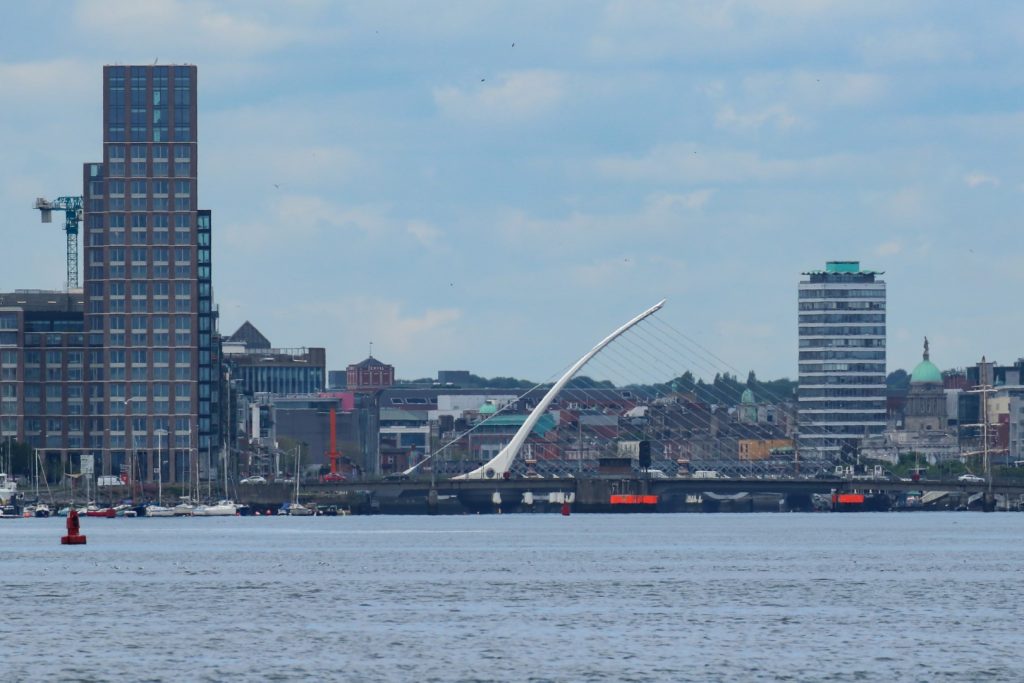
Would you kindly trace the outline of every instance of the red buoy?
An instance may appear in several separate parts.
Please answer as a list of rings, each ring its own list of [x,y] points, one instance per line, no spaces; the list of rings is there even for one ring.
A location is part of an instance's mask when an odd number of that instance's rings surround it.
[[[86,544],[87,538],[79,533],[80,529],[80,525],[79,516],[76,510],[72,508],[69,512],[66,524],[68,534],[61,537],[61,544],[68,545],[73,545]]]
[[[569,516],[570,514],[570,506],[568,502],[563,502],[561,509],[561,512],[562,516]]]

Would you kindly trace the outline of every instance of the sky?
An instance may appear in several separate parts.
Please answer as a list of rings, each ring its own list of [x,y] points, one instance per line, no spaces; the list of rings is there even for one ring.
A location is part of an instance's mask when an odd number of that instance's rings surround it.
[[[858,260],[888,282],[888,367],[910,369],[920,360],[922,337],[929,336],[932,358],[942,369],[1024,356],[1024,319],[1017,310],[1024,277],[1021,207],[1024,191],[1024,7],[1018,3],[836,2],[811,0],[416,2],[40,0],[6,6],[0,32],[0,155],[0,290],[63,288],[66,250],[59,220],[45,226],[32,208],[35,198],[81,193],[81,164],[101,159],[103,64],[198,64],[199,207],[213,210],[213,288],[225,334],[249,319],[278,347],[326,346],[329,369],[343,369],[372,353],[406,379],[436,376],[437,370],[466,369],[479,375],[548,379],[623,322],[664,297],[669,301],[658,316],[743,372],[753,368],[761,378],[797,376],[797,281],[829,260]]]

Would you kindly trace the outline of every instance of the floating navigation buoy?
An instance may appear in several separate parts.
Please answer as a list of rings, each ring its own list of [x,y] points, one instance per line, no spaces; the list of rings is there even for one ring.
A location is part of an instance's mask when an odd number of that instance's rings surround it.
[[[61,544],[70,545],[86,544],[87,538],[79,533],[80,529],[80,525],[78,512],[73,508],[69,511],[66,526],[68,534],[61,537]]]
[[[561,509],[561,516],[570,516],[570,506],[568,502],[563,502]]]

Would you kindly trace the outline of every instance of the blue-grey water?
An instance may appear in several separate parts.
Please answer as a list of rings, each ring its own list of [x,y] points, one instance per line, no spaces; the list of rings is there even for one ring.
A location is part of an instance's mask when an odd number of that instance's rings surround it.
[[[88,546],[59,546],[65,520],[0,520],[0,596],[0,674],[4,681],[752,681],[1024,681],[1024,515],[968,513],[853,514],[637,515],[132,519],[82,519]]]

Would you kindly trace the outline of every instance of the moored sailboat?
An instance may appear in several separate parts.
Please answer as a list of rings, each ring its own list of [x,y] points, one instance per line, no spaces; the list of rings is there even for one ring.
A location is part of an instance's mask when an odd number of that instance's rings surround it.
[[[221,500],[214,504],[208,505],[200,505],[195,508],[193,512],[193,516],[234,516],[237,511],[237,506],[233,501],[227,500]]]

